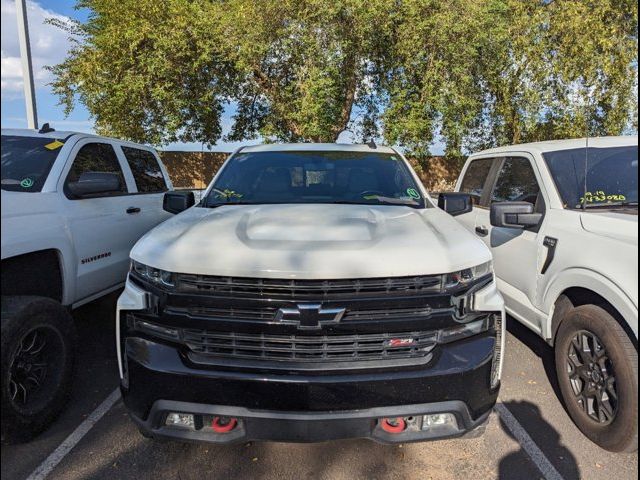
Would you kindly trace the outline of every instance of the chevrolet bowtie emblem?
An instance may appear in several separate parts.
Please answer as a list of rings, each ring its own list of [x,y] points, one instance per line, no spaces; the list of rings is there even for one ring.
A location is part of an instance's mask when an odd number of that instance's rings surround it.
[[[294,308],[280,308],[276,313],[275,320],[284,324],[296,325],[300,329],[318,329],[325,325],[335,324],[339,322],[345,313],[346,308],[322,308],[322,304],[299,304]]]

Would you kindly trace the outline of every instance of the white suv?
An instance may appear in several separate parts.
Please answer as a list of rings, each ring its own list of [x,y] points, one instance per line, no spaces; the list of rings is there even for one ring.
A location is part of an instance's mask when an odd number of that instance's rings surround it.
[[[637,344],[638,330],[638,137],[610,137],[546,142],[504,147],[473,154],[468,160],[457,183],[457,194],[442,194],[441,205],[455,201],[465,203],[464,195],[470,195],[473,207],[457,216],[460,222],[485,242],[492,250],[498,285],[504,297],[508,313],[537,333],[555,348],[557,376],[568,412],[581,430],[600,446],[613,451],[628,451],[637,449],[638,402]]]

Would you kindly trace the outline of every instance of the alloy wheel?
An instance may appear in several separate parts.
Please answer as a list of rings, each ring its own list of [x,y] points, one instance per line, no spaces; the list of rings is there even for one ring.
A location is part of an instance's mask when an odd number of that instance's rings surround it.
[[[11,359],[8,378],[9,398],[16,407],[23,409],[30,409],[36,407],[43,399],[43,393],[56,382],[59,375],[63,359],[62,348],[62,343],[58,332],[48,327],[41,326],[30,330],[21,339]]]
[[[586,415],[592,420],[602,425],[607,425],[614,421],[617,414],[619,400],[614,367],[601,340],[592,332],[585,330],[580,330],[573,337],[568,349],[566,363],[566,368],[572,390],[576,401]]]

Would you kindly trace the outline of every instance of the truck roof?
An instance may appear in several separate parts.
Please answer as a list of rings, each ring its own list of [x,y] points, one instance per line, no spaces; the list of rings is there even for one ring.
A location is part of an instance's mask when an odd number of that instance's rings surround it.
[[[249,146],[242,148],[241,152],[268,152],[291,151],[314,151],[318,152],[323,151],[337,151],[360,152],[370,152],[393,153],[397,153],[393,148],[386,146],[378,145],[374,147],[367,144],[326,143],[287,143],[285,144],[265,144]]]
[[[568,150],[580,148],[585,148],[587,138],[577,138],[573,139],[557,140],[529,143],[504,146],[485,150],[480,152],[474,153],[473,156],[518,151],[531,151],[541,153],[562,150]],[[598,148],[624,146],[632,146],[638,144],[638,135],[633,136],[618,136],[590,137],[588,140],[590,147]]]
[[[47,138],[58,139],[66,139],[72,136],[76,136],[82,138],[109,139],[124,144],[135,145],[148,148],[154,148],[156,147],[126,140],[103,136],[95,134],[83,132],[60,130],[56,130],[45,133],[41,133],[37,130],[31,129],[21,129],[1,128],[1,134],[4,135]]]
[[[68,137],[72,135],[95,136],[96,135],[71,131],[65,131],[57,130],[45,133],[41,133],[37,130],[31,129],[23,129],[1,128],[1,135],[23,136],[53,138],[59,139]]]

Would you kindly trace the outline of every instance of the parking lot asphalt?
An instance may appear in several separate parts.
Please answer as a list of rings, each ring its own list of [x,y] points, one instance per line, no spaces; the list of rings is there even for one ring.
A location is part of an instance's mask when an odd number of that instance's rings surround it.
[[[212,478],[311,479],[409,478],[432,479],[500,478],[517,479],[554,478],[574,479],[579,478],[617,480],[638,478],[638,454],[612,454],[601,449],[586,439],[572,423],[558,398],[553,380],[553,357],[551,349],[531,332],[510,320],[502,388],[499,401],[502,406],[492,416],[485,434],[480,438],[387,446],[364,440],[346,440],[313,444],[257,443],[229,446],[220,446],[151,441],[142,437],[130,421],[122,404],[119,400],[55,466],[47,478],[56,479],[193,479]],[[48,431],[28,444],[1,447],[1,475],[3,480],[21,480],[29,477],[49,456],[116,388],[118,384],[114,337],[114,317],[117,293],[80,308],[74,312],[79,331],[79,358],[72,396],[67,409]]]

